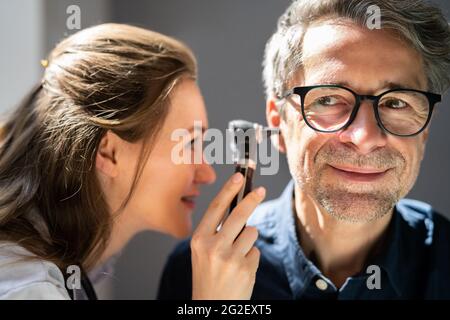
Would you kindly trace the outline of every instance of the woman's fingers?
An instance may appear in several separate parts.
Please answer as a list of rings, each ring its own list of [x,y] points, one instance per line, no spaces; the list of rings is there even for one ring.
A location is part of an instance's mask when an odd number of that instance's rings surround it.
[[[246,256],[252,248],[254,244],[258,237],[258,232],[256,227],[246,226],[243,230],[241,234],[237,237],[233,245],[234,252],[242,256]]]
[[[210,205],[191,240],[192,282],[192,299],[250,299],[255,281],[256,271],[258,267],[260,254],[258,249],[253,246],[258,236],[256,228],[252,227],[245,227],[248,218],[259,203],[265,198],[265,188],[259,188],[249,193],[234,209],[223,225],[220,231],[215,232],[231,202],[241,188],[244,180],[242,174],[235,174],[226,184]]]
[[[226,239],[232,243],[236,238],[245,226],[248,219],[253,212],[256,207],[262,202],[265,196],[265,187],[259,187],[248,194],[238,204],[230,214],[227,219],[224,223],[220,231],[222,237]]]
[[[200,222],[196,230],[197,233],[202,234],[214,234],[224,215],[226,211],[229,207],[231,202],[234,197],[239,191],[243,183],[243,175],[240,173],[235,173],[226,183],[222,189],[210,204],[206,212]]]
[[[248,262],[248,264],[251,270],[255,270],[255,274],[258,267],[260,258],[260,252],[258,248],[253,246],[247,255],[246,258]]]

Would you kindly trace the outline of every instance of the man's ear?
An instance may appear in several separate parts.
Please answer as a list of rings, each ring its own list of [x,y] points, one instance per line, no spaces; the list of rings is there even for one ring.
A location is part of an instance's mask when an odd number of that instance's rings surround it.
[[[429,135],[429,130],[430,126],[428,126],[423,132],[423,143],[426,143],[428,139]]]
[[[117,176],[118,172],[117,157],[118,144],[120,144],[119,137],[110,130],[108,130],[101,140],[96,154],[96,168],[102,173],[107,176],[112,178]]]
[[[429,127],[430,129],[429,125],[420,135],[421,143],[421,158],[419,159],[423,160],[425,155],[426,144],[429,136]]]
[[[269,98],[266,103],[266,117],[268,124],[270,128],[276,128],[280,129],[282,118],[280,111],[278,107],[274,98]],[[279,130],[279,134],[271,136],[272,143],[280,152],[285,153],[286,151],[285,142],[281,130]]]

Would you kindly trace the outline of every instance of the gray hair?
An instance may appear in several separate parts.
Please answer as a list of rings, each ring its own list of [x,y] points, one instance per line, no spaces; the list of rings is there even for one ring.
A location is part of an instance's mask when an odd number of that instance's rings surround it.
[[[428,83],[428,89],[441,94],[450,87],[450,28],[440,9],[421,0],[297,0],[292,3],[278,21],[277,29],[268,42],[265,49],[263,79],[267,98],[274,96],[279,98],[283,91],[287,90],[286,86],[291,78],[302,65],[302,42],[305,31],[310,24],[325,17],[336,17],[349,18],[360,26],[365,26],[369,7],[375,5],[380,8],[381,16],[381,27],[394,30],[422,55]]]

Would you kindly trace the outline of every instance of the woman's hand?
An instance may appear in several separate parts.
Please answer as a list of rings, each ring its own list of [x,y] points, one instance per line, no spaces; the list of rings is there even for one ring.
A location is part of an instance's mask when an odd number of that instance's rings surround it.
[[[250,299],[255,281],[256,271],[258,267],[260,254],[258,249],[253,246],[258,236],[256,227],[245,226],[248,219],[255,208],[265,198],[265,189],[261,187],[249,193],[233,210],[218,232],[216,230],[235,195],[239,192],[244,180],[242,174],[235,173],[211,203],[194,234],[191,241],[193,286],[192,299],[212,299],[216,300],[227,299]]]

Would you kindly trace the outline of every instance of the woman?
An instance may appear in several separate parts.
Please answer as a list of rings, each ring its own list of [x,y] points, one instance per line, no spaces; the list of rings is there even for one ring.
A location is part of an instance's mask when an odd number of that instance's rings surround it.
[[[1,133],[0,158],[0,299],[72,299],[72,290],[67,290],[65,280],[76,267],[81,267],[85,294],[95,299],[86,274],[98,269],[121,250],[132,237],[142,230],[156,230],[181,238],[191,232],[191,214],[201,185],[213,183],[216,174],[208,164],[175,164],[171,159],[171,151],[176,142],[171,140],[173,130],[181,128],[190,129],[195,120],[207,125],[207,118],[204,103],[196,83],[196,62],[190,50],[180,42],[161,34],[125,25],[105,24],[84,30],[62,41],[51,53],[41,83],[6,120]],[[248,299],[251,294],[260,253],[253,245],[257,237],[257,230],[248,226],[240,233],[252,211],[264,199],[265,189],[259,188],[248,195],[237,207],[217,233],[217,227],[232,199],[244,182],[239,173],[231,178],[210,205],[192,237],[193,299]],[[184,148],[191,148],[195,139],[202,139],[197,130],[191,130],[191,143]]]

